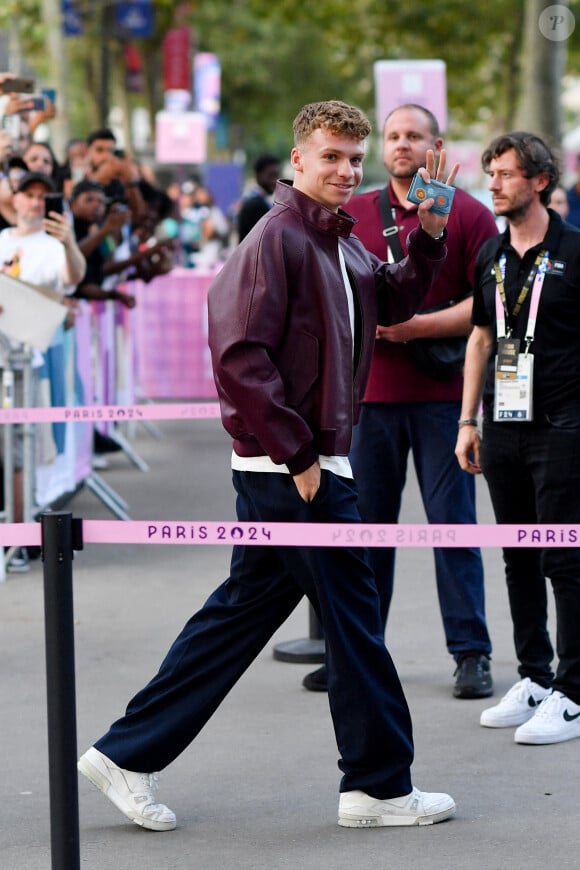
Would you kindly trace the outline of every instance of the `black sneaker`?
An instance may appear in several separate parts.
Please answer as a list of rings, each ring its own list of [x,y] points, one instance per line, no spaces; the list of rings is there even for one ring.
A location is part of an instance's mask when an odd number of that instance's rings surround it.
[[[327,670],[325,665],[306,675],[302,682],[303,686],[310,691],[323,692],[327,692],[328,689],[327,684]]]
[[[458,660],[454,675],[456,679],[453,691],[453,697],[464,699],[473,699],[489,697],[493,692],[493,685],[489,658],[484,654],[474,652],[461,654]]]
[[[109,453],[117,452],[122,450],[122,446],[112,437],[102,433],[95,429],[93,433],[93,449],[94,453],[99,455]]]

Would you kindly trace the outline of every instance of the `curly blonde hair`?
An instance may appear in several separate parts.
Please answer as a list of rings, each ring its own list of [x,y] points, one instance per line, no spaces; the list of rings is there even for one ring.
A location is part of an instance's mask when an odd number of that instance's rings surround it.
[[[342,101],[331,100],[307,104],[300,111],[293,122],[294,144],[301,145],[317,128],[324,128],[336,135],[348,136],[360,140],[366,139],[371,132],[372,128],[368,118],[357,108]]]

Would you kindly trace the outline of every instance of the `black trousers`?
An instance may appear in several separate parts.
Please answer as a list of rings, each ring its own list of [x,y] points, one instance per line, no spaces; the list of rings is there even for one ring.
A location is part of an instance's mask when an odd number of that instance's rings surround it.
[[[553,686],[580,705],[580,548],[559,548],[506,548],[503,552],[510,609],[513,623],[515,648],[521,677],[528,677],[543,686]],[[568,423],[568,427],[555,425],[546,420],[538,423],[504,423],[484,422],[481,463],[488,486],[497,522],[501,524],[547,524],[558,534],[559,524],[580,524],[580,429]],[[557,625],[556,650],[558,661],[555,677],[552,668],[554,653],[547,626],[547,592],[546,578],[550,579],[554,594]]]

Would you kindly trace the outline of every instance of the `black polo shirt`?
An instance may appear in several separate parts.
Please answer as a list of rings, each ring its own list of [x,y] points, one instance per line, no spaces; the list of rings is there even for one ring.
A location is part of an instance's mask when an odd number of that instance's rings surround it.
[[[540,250],[545,248],[549,255],[549,266],[542,288],[534,339],[529,351],[534,355],[533,389],[534,405],[534,423],[540,423],[547,418],[556,425],[580,428],[580,229],[564,222],[557,213],[549,209],[550,222],[543,242],[529,249],[522,259],[511,245],[509,229],[483,244],[478,256],[474,276],[474,299],[472,321],[474,325],[492,327],[494,342],[488,365],[484,393],[484,412],[487,420],[493,417],[494,366],[497,349],[495,302],[496,296],[496,281],[494,266],[503,252],[506,256],[505,287],[508,311],[512,312],[518,297]],[[517,318],[511,318],[513,336],[521,340],[520,351],[525,349],[525,335],[532,293],[531,288]]]

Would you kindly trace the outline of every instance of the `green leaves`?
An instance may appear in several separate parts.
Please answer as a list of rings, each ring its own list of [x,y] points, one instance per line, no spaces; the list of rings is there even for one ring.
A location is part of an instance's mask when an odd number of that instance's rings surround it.
[[[195,0],[178,6],[175,0],[153,0],[155,11],[155,32],[151,38],[137,41],[152,86],[149,96],[152,112],[162,107],[160,46],[167,28],[181,24],[190,25],[195,50],[216,52],[222,64],[222,101],[231,133],[230,148],[244,147],[251,155],[267,147],[287,154],[290,147],[289,124],[297,109],[306,102],[328,98],[340,98],[355,103],[374,117],[373,62],[382,59],[442,58],[447,65],[450,128],[447,135],[454,138],[487,137],[492,121],[494,130],[511,127],[525,82],[520,73],[521,45],[525,9],[532,0],[438,0],[390,0],[384,3],[373,0],[319,0],[314,5],[290,0]],[[99,23],[104,8],[110,9],[113,0],[78,0],[87,21],[86,35],[67,41],[76,124],[84,128],[70,132],[81,133],[94,124],[94,102],[75,97],[86,93],[87,81],[99,82]],[[7,29],[17,23],[24,54],[32,62],[42,58],[46,27],[55,23],[42,20],[43,0],[4,0],[0,5],[0,27]],[[570,0],[569,7],[579,19],[577,28],[568,41],[568,69],[574,70],[580,57],[580,0]]]

